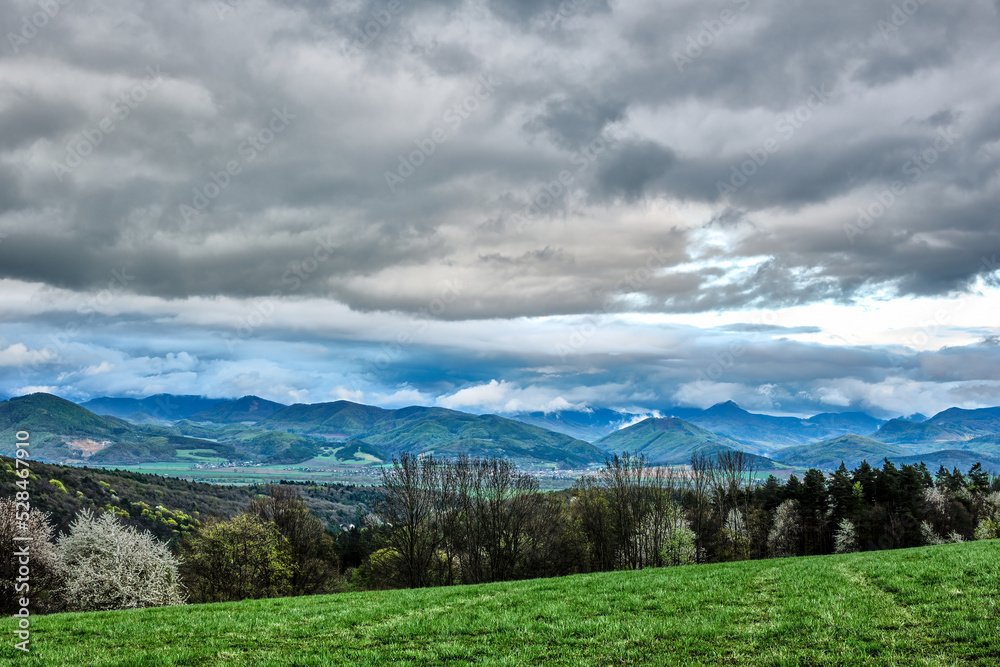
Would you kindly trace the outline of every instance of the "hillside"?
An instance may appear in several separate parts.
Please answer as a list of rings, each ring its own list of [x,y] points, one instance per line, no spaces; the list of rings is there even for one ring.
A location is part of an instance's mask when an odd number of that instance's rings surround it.
[[[135,427],[122,419],[97,415],[70,401],[46,393],[37,393],[10,399],[0,404],[0,437],[11,443],[17,430],[28,430],[32,436],[32,456],[48,460],[81,460],[111,442],[134,442],[142,438]]]
[[[207,484],[148,474],[85,467],[65,466],[31,461],[29,465],[34,477],[30,481],[31,505],[51,515],[51,522],[63,533],[80,510],[112,507],[116,512],[125,511],[129,516],[123,518],[127,523],[152,532],[162,539],[169,540],[179,536],[195,520],[212,517],[229,518],[243,511],[250,499],[265,490],[257,486]],[[354,522],[359,514],[369,509],[375,493],[370,487],[336,484],[293,484],[313,513],[320,517],[329,528],[336,530],[342,524]],[[0,456],[0,498],[9,497],[18,489],[8,482],[15,478],[5,469],[7,465],[13,466],[13,459]],[[150,511],[144,514],[142,502]]]
[[[219,402],[207,409],[193,414],[189,418],[194,421],[204,421],[220,423],[256,422],[265,419],[281,408],[288,407],[282,404],[253,396],[245,396],[236,400]]]
[[[957,408],[950,408],[939,413],[928,419],[926,423],[935,425],[954,433],[960,434],[966,438],[995,434],[1000,434],[1000,407],[992,407],[972,410]]]
[[[915,423],[899,419],[893,419],[883,425],[875,432],[871,434],[871,438],[890,444],[909,445],[913,446],[930,445],[957,440],[967,439],[956,429],[950,425],[942,426],[928,422]]]
[[[863,412],[846,412],[844,413],[820,413],[809,418],[805,421],[833,432],[839,431],[845,434],[871,433],[878,429],[885,421],[877,419]]]
[[[967,470],[976,463],[981,463],[984,470],[992,474],[1000,474],[1000,457],[985,455],[977,451],[950,449],[894,458],[889,457],[895,464],[912,464],[925,463],[931,472],[936,472],[939,467],[943,466],[949,470],[957,468],[963,471]]]
[[[559,665],[659,664],[666,665],[994,665],[1000,652],[995,591],[1000,589],[1000,540],[924,548],[607,573],[474,586],[347,594],[128,611],[63,614],[33,618],[31,654],[22,654],[6,641],[0,648],[0,659],[32,667],[88,667],[100,665],[153,664],[164,666],[205,664],[258,665],[408,664]]]
[[[518,413],[509,415],[513,419],[589,442],[594,442],[633,421],[634,415],[601,408],[588,410],[576,410],[570,411]]]
[[[817,468],[827,470],[836,469],[842,461],[850,468],[854,468],[864,460],[873,465],[879,465],[885,457],[892,460],[911,455],[911,451],[901,447],[884,443],[873,439],[855,435],[846,435],[834,439],[816,443],[785,448],[778,450],[771,455],[774,459],[788,465]]]
[[[261,428],[287,431],[303,435],[334,440],[360,440],[390,454],[433,452],[438,455],[451,456],[464,453],[475,456],[493,455],[510,458],[522,464],[531,465],[554,463],[561,467],[580,467],[603,460],[603,454],[588,443],[534,426],[495,415],[476,415],[443,408],[414,406],[393,410],[389,410],[342,401],[307,405],[298,404],[280,409],[256,425]]]
[[[128,522],[152,532],[164,540],[175,536],[174,530],[185,526],[188,522],[173,513],[204,519],[210,516],[229,517],[241,511],[255,492],[251,487],[223,486],[184,481],[177,479],[115,470],[57,465],[31,461],[28,468],[37,478],[30,481],[31,505],[51,514],[52,522],[59,530],[66,531],[73,517],[82,509],[111,508],[129,513]],[[18,489],[8,482],[15,480],[13,474],[6,470],[6,465],[13,465],[12,458],[0,457],[0,475],[4,476],[0,489],[0,497],[9,497]],[[144,503],[154,511],[154,516],[143,516],[139,503]],[[168,512],[157,518],[155,513],[156,506],[163,506]],[[166,524],[172,518],[180,526]],[[57,480],[63,488],[51,481]]]
[[[632,452],[644,455],[652,463],[667,465],[685,465],[690,462],[692,454],[699,451],[712,454],[722,451],[741,448],[734,441],[716,435],[681,419],[675,418],[649,418],[631,426],[619,430],[595,442],[594,446],[608,453]],[[768,462],[768,467],[774,466]]]
[[[365,433],[380,421],[386,418],[391,411],[376,407],[353,403],[348,401],[337,401],[329,403],[309,404],[296,404],[279,409],[257,424],[262,428],[274,430],[282,430],[332,439],[347,439]]]
[[[951,449],[976,451],[988,455],[1000,457],[1000,434],[982,436],[968,440],[951,442],[947,444]]]
[[[563,468],[581,468],[604,460],[604,453],[589,443],[531,425],[494,415],[473,415],[434,407],[416,417],[416,413],[406,413],[383,423],[381,427],[400,425],[385,431],[361,437],[365,442],[392,453],[412,452],[417,453],[432,452],[436,455],[452,456],[460,454],[475,456],[499,456],[509,458],[523,465],[536,465],[554,463]]]
[[[685,417],[686,420],[718,435],[730,438],[752,449],[755,453],[766,454],[779,448],[810,443],[846,435],[873,424],[877,427],[880,422],[862,413],[847,413],[842,415],[825,413],[806,419],[758,414],[746,411],[731,400],[713,406],[697,414]]]
[[[32,456],[47,462],[94,463],[105,465],[162,462],[214,463],[251,461],[272,464],[297,464],[317,458],[326,466],[335,461],[357,464],[379,463],[403,452],[507,457],[523,465],[578,468],[603,461],[603,453],[584,441],[496,415],[476,415],[442,408],[413,406],[392,411],[343,401],[331,403],[285,406],[252,396],[232,401],[216,402],[211,408],[167,426],[131,423],[115,417],[99,416],[72,402],[47,394],[34,394],[0,403],[0,431],[12,439],[16,429],[28,429],[32,434]],[[355,443],[335,459],[333,450],[349,440]]]

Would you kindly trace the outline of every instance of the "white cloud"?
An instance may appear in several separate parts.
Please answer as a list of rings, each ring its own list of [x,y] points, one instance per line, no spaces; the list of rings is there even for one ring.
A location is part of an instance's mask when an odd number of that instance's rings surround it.
[[[582,409],[587,407],[585,403],[572,403],[554,389],[535,386],[522,388],[516,384],[503,380],[499,381],[494,379],[487,383],[464,388],[452,394],[440,397],[436,400],[439,406],[453,409],[503,413],[528,412],[540,411],[547,412]]]
[[[338,386],[329,391],[329,396],[335,400],[344,400],[354,402],[361,402],[364,398],[364,391],[360,390],[353,390],[343,386]]]
[[[33,366],[54,362],[57,357],[56,353],[49,349],[31,350],[22,343],[15,343],[5,348],[0,350],[0,366],[10,367]]]

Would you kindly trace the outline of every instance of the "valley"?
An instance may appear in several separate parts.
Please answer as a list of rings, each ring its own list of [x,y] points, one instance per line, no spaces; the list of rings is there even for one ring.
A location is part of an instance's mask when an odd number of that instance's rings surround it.
[[[160,394],[141,399],[104,397],[79,404],[42,392],[0,402],[0,434],[29,428],[35,442],[33,453],[40,461],[121,469],[220,484],[259,484],[286,479],[312,483],[378,484],[380,468],[402,453],[450,458],[459,454],[501,457],[516,463],[548,490],[564,489],[601,466],[607,456],[628,451],[644,455],[650,464],[684,468],[696,452],[714,455],[727,451],[749,452],[758,475],[784,477],[813,468],[832,471],[843,462],[851,468],[863,461],[879,466],[886,457],[893,462],[966,469],[978,461],[986,471],[1000,472],[1000,408],[948,409],[919,423],[902,419],[881,420],[861,412],[825,413],[806,418],[753,414],[730,401],[707,408],[669,407],[648,416],[603,409],[581,412],[480,415],[436,407],[383,408],[342,401],[327,403],[285,405],[253,396],[230,400]]]

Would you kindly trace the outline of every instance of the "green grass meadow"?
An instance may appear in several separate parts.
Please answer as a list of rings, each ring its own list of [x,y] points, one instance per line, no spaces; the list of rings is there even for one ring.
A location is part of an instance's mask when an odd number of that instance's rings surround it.
[[[567,665],[1000,665],[1000,540],[914,549],[583,575],[564,578],[450,588],[361,593],[118,612],[57,615],[33,618],[30,655],[13,649],[14,632],[4,632],[0,664],[46,667],[101,665],[229,665],[261,667],[275,665]]]

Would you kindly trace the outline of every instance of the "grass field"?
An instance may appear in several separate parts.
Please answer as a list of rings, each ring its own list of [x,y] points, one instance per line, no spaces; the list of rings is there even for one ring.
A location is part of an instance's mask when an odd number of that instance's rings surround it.
[[[30,666],[235,665],[243,666],[370,665],[570,665],[997,665],[1000,658],[1000,540],[916,549],[599,574],[491,585],[366,593],[118,612],[57,615],[33,618],[31,654],[13,650],[13,632],[3,632],[0,663]]]
[[[219,484],[262,484],[275,483],[281,480],[293,480],[305,483],[336,483],[360,485],[369,485],[379,483],[378,468],[366,466],[342,466],[335,470],[314,470],[311,466],[329,466],[333,463],[278,464],[262,466],[244,466],[194,469],[193,464],[207,462],[202,460],[187,459],[182,461],[133,464],[112,464],[104,466],[109,469],[116,469],[149,474],[154,474],[195,481]]]
[[[194,469],[194,464],[211,462],[201,458],[188,457],[178,461],[131,464],[107,464],[103,468],[174,477],[187,480],[217,484],[261,484],[276,483],[280,480],[297,481],[303,483],[335,483],[355,485],[380,485],[379,465],[361,465],[356,462],[345,464],[334,455],[315,458],[300,464],[274,464],[258,466],[243,466]],[[541,491],[549,491],[570,488],[578,480],[578,475],[572,474],[563,477],[540,477],[539,482]]]

